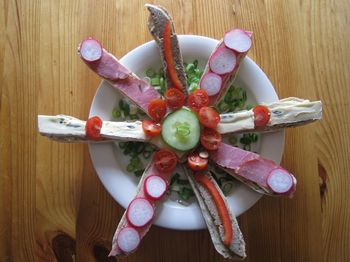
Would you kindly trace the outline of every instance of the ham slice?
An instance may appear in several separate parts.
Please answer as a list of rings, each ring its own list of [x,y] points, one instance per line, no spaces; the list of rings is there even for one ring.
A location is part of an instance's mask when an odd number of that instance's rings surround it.
[[[111,86],[112,86],[123,94],[139,107],[146,113],[148,113],[147,110],[149,102],[154,99],[160,98],[160,94],[148,83],[140,79],[128,69],[124,66],[111,54],[104,49],[102,49],[102,55],[100,59],[96,61],[92,62],[86,60],[81,56],[82,59],[88,66],[92,70],[101,77],[109,82]]]
[[[220,143],[218,150],[210,153],[210,160],[223,169],[228,173],[254,190],[258,192],[270,195],[287,195],[291,198],[296,188],[296,180],[294,176],[286,170],[276,164],[272,161],[263,158],[259,155],[239,148],[228,145],[224,143]],[[275,192],[272,188],[270,188],[267,182],[270,174],[274,173],[277,170],[291,176],[292,185],[287,192],[279,193]]]
[[[146,169],[138,185],[137,191],[135,198],[147,198],[144,189],[144,184],[147,177],[154,175],[162,177],[169,185],[172,173],[160,173],[155,167],[154,163],[152,161]],[[133,227],[128,221],[126,217],[126,210],[123,215],[115,232],[112,242],[112,249],[109,256],[123,256],[131,253],[126,253],[121,250],[118,246],[117,241],[118,235],[121,230],[126,227]],[[141,240],[147,233],[151,227],[152,223],[150,223],[145,226],[141,228],[134,228],[138,231]],[[148,199],[153,205],[155,209],[159,203],[159,199],[158,201]]]

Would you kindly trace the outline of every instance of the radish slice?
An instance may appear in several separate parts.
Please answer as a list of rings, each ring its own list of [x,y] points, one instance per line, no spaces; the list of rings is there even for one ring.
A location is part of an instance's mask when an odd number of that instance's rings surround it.
[[[272,170],[268,177],[267,178],[267,183],[271,190],[276,193],[281,194],[288,192],[293,186],[293,178],[288,171],[285,170],[280,168],[279,168]]]
[[[218,75],[214,73],[208,72],[201,78],[200,84],[200,88],[206,91],[208,95],[209,96],[213,96],[219,93],[222,83],[222,78]]]
[[[161,177],[156,175],[152,175],[146,178],[144,185],[144,189],[146,196],[153,200],[157,200],[161,198],[163,196],[167,189],[167,185],[165,180]]]
[[[102,47],[100,43],[94,39],[90,38],[89,38],[81,42],[81,44],[79,50],[80,53],[82,58],[86,61],[89,62],[93,62],[99,60],[102,56]]]
[[[129,222],[129,223],[135,227],[142,227],[148,224],[152,219],[154,215],[154,209],[151,203],[147,199],[143,198],[135,198],[129,205],[127,211],[127,218]]]
[[[211,57],[209,63],[210,69],[215,73],[221,75],[229,73],[233,71],[236,65],[237,61],[235,53],[231,50],[227,48],[224,46],[222,46],[214,52],[214,53]]]
[[[123,252],[128,253],[136,249],[138,246],[140,242],[140,236],[138,232],[138,231],[131,227],[124,227],[119,233],[117,239],[117,244],[118,246]]]
[[[224,43],[227,47],[236,51],[240,53],[244,53],[248,51],[252,45],[252,41],[249,35],[244,31],[240,29],[234,29],[232,30],[227,32],[224,36]]]

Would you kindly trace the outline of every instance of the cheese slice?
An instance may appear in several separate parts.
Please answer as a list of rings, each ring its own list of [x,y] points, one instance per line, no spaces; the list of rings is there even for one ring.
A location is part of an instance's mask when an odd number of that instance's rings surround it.
[[[84,142],[89,141],[85,133],[85,129],[86,121],[80,120],[71,116],[61,115],[52,116],[38,115],[38,129],[41,134],[52,139],[64,142]],[[102,139],[101,141],[111,140],[130,141],[137,141],[146,142],[150,140],[150,137],[146,136],[142,128],[142,121],[124,122],[103,121],[102,127],[100,132]]]
[[[217,129],[221,134],[232,133],[256,131],[273,131],[282,128],[296,126],[306,124],[322,118],[322,101],[311,101],[293,97],[289,98],[283,99],[273,103],[263,104],[268,108],[271,113],[269,123],[263,128],[256,129],[254,125],[254,116],[253,109],[240,111],[239,112],[222,114],[220,116],[221,120],[218,125]]]

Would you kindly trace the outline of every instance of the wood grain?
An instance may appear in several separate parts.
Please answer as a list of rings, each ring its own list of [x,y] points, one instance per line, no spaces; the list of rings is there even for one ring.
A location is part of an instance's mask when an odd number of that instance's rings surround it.
[[[63,113],[85,118],[97,86],[100,80],[85,67],[76,56],[76,47],[80,40],[89,35],[99,38],[109,50],[119,57],[139,45],[151,39],[146,26],[147,13],[142,0],[117,1],[77,1],[1,0],[0,5],[0,196],[0,261],[117,261],[106,258],[110,245],[110,241],[123,210],[108,194],[96,176],[86,146],[58,144],[41,137],[36,130],[36,117],[38,113],[52,114]],[[219,38],[228,28],[236,26],[254,31],[254,46],[250,55],[268,75],[280,97],[296,96],[322,100],[324,105],[323,121],[287,131],[283,165],[298,176],[298,189],[294,199],[281,199],[265,197],[239,219],[248,247],[248,261],[350,261],[350,206],[349,202],[350,182],[350,114],[350,39],[347,32],[350,27],[350,6],[347,0],[293,1],[263,0],[207,0],[162,0],[153,2],[165,6],[173,16],[178,34],[196,34]],[[207,231],[182,232],[153,227],[136,253],[123,261],[224,261],[213,248]]]

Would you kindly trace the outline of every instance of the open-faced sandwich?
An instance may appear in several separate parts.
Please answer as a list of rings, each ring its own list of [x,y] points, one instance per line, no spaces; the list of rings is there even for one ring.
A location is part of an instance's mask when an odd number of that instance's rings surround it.
[[[211,55],[195,89],[190,89],[179,45],[172,18],[164,7],[146,4],[150,13],[148,27],[159,48],[164,79],[164,88],[161,92],[150,83],[140,78],[124,66],[95,39],[87,38],[80,43],[78,50],[80,57],[87,66],[135,105],[147,115],[147,119],[128,121],[106,121],[96,116],[92,117],[85,121],[66,115],[49,116],[38,115],[38,128],[40,133],[52,139],[63,142],[88,142],[129,141],[148,142],[156,149],[139,182],[135,198],[131,201],[120,221],[113,238],[110,256],[125,256],[135,251],[150,228],[155,217],[155,210],[165,196],[176,166],[181,165],[197,200],[216,250],[226,258],[244,259],[246,255],[244,239],[235,216],[213,174],[210,167],[216,166],[257,192],[269,195],[292,197],[296,189],[296,178],[288,171],[270,160],[264,158],[257,154],[223,142],[222,135],[252,132],[266,132],[306,124],[322,118],[322,102],[296,98],[287,98],[273,103],[256,105],[250,109],[231,112],[220,110],[222,106],[221,100],[227,93],[235,78],[242,62],[252,45],[252,32],[237,28],[227,31]],[[226,109],[231,105],[226,103]]]

